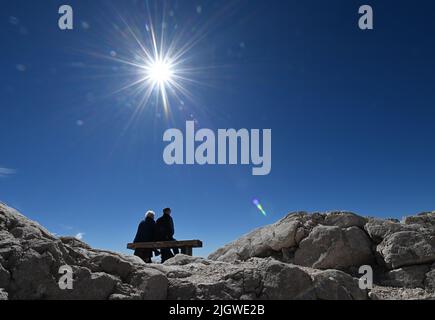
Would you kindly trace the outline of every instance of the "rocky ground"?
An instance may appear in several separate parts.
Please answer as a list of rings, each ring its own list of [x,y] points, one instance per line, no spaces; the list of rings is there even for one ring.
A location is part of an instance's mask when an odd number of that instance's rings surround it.
[[[81,241],[68,237],[55,237],[42,227],[6,205],[0,204],[0,299],[237,299],[430,299],[435,299],[435,213],[426,213],[406,218],[402,222],[361,217],[349,212],[309,213],[301,212],[291,213],[276,223],[255,230],[211,254],[208,259],[178,255],[162,264],[145,264],[135,256],[128,256],[108,251],[93,249]],[[372,290],[360,289],[358,283],[358,268],[363,265],[369,265],[373,267],[375,284]],[[74,277],[73,290],[60,290],[58,282],[60,277],[59,268],[65,265],[71,266]]]

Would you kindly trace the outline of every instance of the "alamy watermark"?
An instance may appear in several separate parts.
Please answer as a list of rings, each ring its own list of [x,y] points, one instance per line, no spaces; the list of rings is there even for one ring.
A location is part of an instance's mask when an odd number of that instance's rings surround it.
[[[63,275],[59,278],[58,285],[61,290],[72,290],[73,288],[73,271],[70,265],[64,265],[59,268],[58,273]]]
[[[58,21],[58,26],[60,30],[72,30],[73,28],[73,8],[69,5],[63,5],[59,7],[58,13],[61,15]]]
[[[361,30],[373,30],[374,28],[373,15],[373,10],[371,6],[369,5],[361,5],[358,12],[362,16],[359,18],[358,25]]]
[[[58,10],[59,15],[61,15],[58,20],[58,26],[60,30],[73,30],[73,10],[72,6],[68,5],[61,5]],[[358,12],[361,16],[359,18],[358,23],[358,27],[362,30],[374,30],[373,21],[373,8],[369,5],[361,5],[358,10]]]
[[[373,289],[373,270],[371,266],[369,265],[364,265],[359,268],[359,274],[362,275],[359,279],[359,288],[363,290],[365,289],[369,289],[369,290]]]
[[[163,152],[163,159],[166,164],[171,165],[191,165],[195,164],[204,165],[235,165],[239,164],[239,159],[241,165],[253,165],[252,174],[256,176],[263,175],[267,175],[271,172],[272,164],[272,129],[253,129],[249,130],[244,128],[238,130],[232,129],[218,129],[216,134],[210,129],[203,128],[195,132],[195,121],[186,121],[185,136],[181,130],[173,128],[165,131],[163,137],[163,142],[170,142],[165,148]]]

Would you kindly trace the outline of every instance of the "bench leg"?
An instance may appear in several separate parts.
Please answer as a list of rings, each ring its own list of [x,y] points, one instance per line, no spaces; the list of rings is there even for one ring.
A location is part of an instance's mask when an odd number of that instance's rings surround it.
[[[186,247],[182,247],[181,249],[181,253],[187,255],[187,248]]]
[[[186,255],[192,256],[192,247],[187,247],[186,250]]]

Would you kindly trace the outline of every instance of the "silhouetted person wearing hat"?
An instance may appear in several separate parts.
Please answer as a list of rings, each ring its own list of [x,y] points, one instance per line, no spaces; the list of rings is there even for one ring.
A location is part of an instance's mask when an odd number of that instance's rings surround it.
[[[175,233],[173,220],[171,216],[171,209],[166,207],[163,211],[163,215],[157,220],[156,225],[156,235],[158,241],[176,241],[173,237]],[[167,260],[171,258],[175,255],[179,253],[179,251],[177,248],[173,248],[171,253],[171,249],[161,249],[161,255],[162,263]]]
[[[155,216],[154,211],[148,211],[146,214],[146,218],[142,221],[140,223],[138,227],[137,233],[134,240],[134,243],[147,242],[151,242],[155,241],[156,231],[156,224],[154,220]],[[151,263],[152,253],[153,251],[150,249],[141,249],[135,249],[134,255],[140,257],[143,261],[147,263]],[[156,255],[159,254],[157,250]]]

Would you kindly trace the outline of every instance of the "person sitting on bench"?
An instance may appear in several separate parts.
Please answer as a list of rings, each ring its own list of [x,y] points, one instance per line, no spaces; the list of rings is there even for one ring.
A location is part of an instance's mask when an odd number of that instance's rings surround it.
[[[171,209],[166,207],[163,211],[163,215],[157,220],[156,225],[156,235],[158,241],[177,241],[173,237],[175,233],[173,220],[171,216]],[[175,255],[179,253],[178,248],[173,248],[171,253],[171,249],[161,249],[161,261],[162,263],[171,258]]]
[[[140,222],[134,241],[134,243],[145,242],[153,242],[156,236],[155,229],[156,224],[154,220],[156,214],[152,211],[148,211],[144,220]],[[151,263],[152,253],[152,249],[135,249],[134,255],[140,257],[143,261],[147,263]],[[155,250],[155,255],[159,255],[159,251]]]

